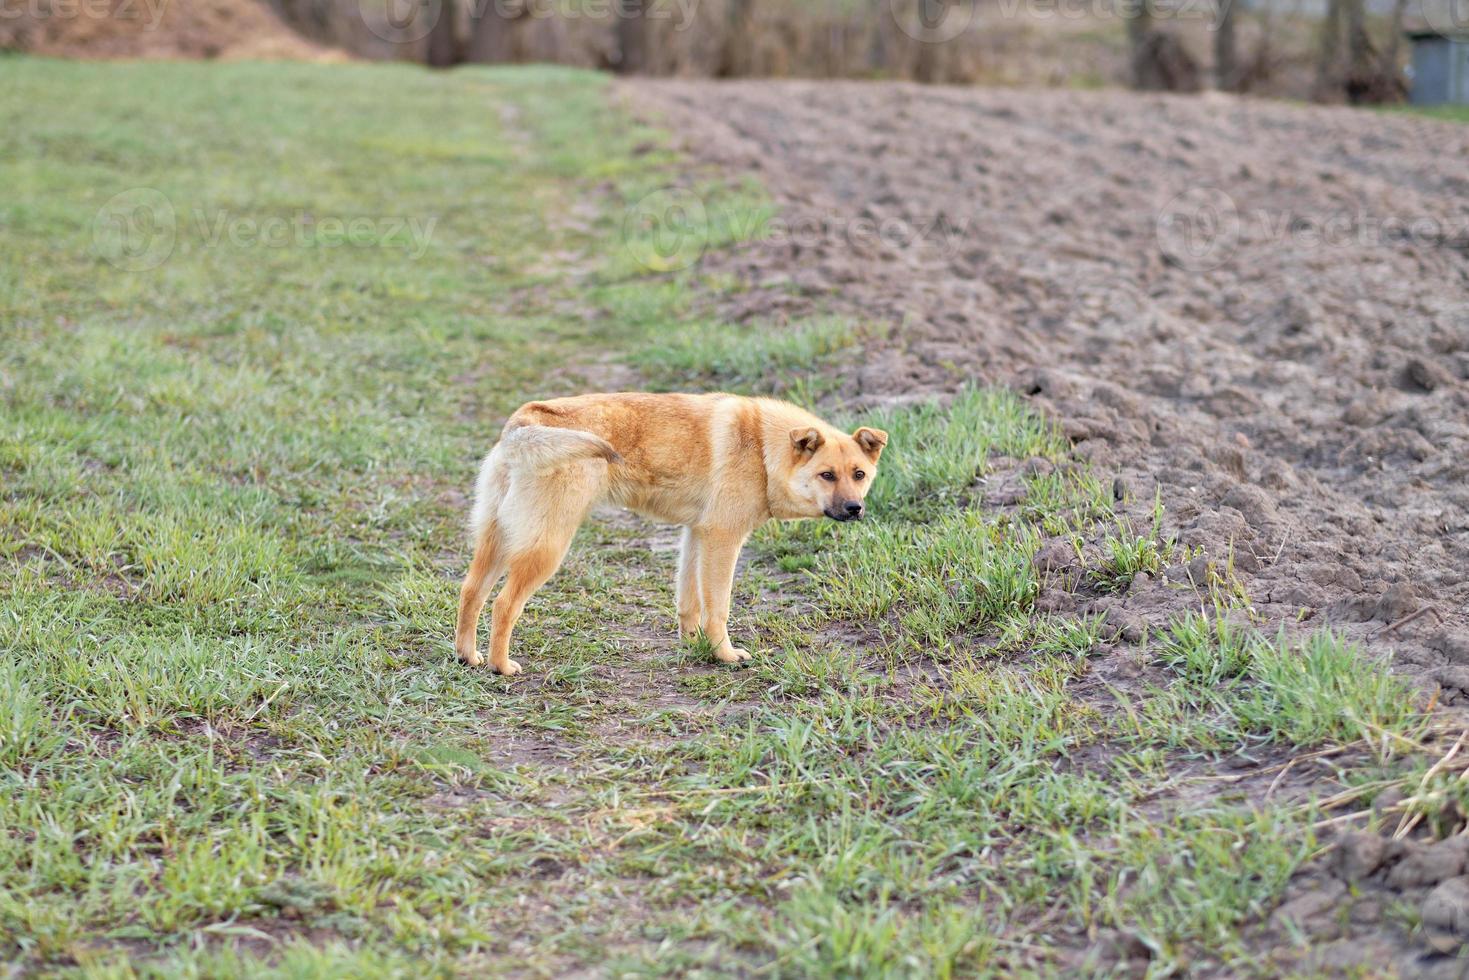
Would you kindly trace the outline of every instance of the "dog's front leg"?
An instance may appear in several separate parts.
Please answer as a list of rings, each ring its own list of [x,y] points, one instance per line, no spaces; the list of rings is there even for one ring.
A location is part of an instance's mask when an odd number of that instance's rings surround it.
[[[691,527],[684,527],[682,536],[676,581],[676,604],[680,634],[686,640],[696,636],[701,626],[703,611],[699,582],[699,537]]]
[[[749,654],[731,643],[727,630],[734,573],[739,553],[746,538],[745,534],[719,529],[706,529],[697,533],[699,558],[699,591],[703,608],[703,629],[717,659],[730,664],[749,659]]]

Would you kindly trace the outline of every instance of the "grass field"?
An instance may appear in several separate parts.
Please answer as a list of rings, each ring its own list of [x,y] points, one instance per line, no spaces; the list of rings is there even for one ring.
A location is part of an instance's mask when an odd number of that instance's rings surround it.
[[[1316,805],[1247,799],[1213,768],[1243,754],[1265,771],[1302,751],[1370,742],[1341,755],[1341,784],[1371,790],[1424,773],[1397,745],[1424,725],[1404,687],[1331,636],[1265,637],[1223,614],[1237,600],[1221,587],[1141,653],[1168,681],[1125,695],[1087,679],[1110,634],[1101,620],[1038,613],[1035,549],[1046,535],[1102,536],[1108,559],[1087,572],[1105,586],[1178,559],[1153,526],[1115,512],[1111,489],[1069,459],[1066,441],[1010,394],[955,385],[950,399],[861,415],[893,435],[864,524],[768,527],[758,536],[737,586],[734,629],[756,661],[728,670],[675,638],[672,533],[616,517],[592,522],[515,634],[525,674],[512,680],[457,664],[450,643],[464,544],[465,493],[500,420],[521,400],[607,384],[777,389],[855,423],[831,380],[884,325],[817,320],[791,332],[712,325],[700,297],[738,285],[642,269],[625,238],[627,206],[668,182],[697,180],[660,138],[611,112],[597,76],[539,69],[434,73],[388,66],[102,65],[5,58],[0,70],[0,572],[0,953],[26,973],[322,976],[689,972],[846,976],[1109,969],[1091,941],[1116,931],[1145,945],[1157,972],[1211,965],[1272,974],[1249,940],[1298,864],[1316,851]],[[975,483],[997,459],[1042,459],[1017,507],[982,508]],[[719,187],[732,212],[759,213],[756,189]]]

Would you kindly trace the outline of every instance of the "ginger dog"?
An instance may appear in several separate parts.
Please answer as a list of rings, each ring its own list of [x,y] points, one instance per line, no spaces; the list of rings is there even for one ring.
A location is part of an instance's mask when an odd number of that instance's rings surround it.
[[[491,590],[503,575],[507,581],[493,602],[489,663],[500,674],[515,675],[522,667],[508,656],[512,631],[529,598],[558,570],[575,532],[595,502],[608,501],[660,521],[684,526],[676,585],[678,627],[685,638],[703,632],[720,662],[736,663],[750,656],[732,643],[726,630],[738,553],[753,530],[771,519],[859,519],[888,434],[863,426],[849,436],[791,403],[725,394],[593,394],[529,403],[515,411],[479,471],[471,520],[474,555],[462,587],[456,634],[456,654],[470,666],[484,663],[477,649],[477,624]]]

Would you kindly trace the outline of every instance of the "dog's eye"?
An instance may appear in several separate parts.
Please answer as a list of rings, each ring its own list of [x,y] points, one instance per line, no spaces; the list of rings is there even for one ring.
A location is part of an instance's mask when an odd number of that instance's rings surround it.
[[[831,482],[836,482],[836,476],[834,472],[830,471],[825,471],[819,474],[822,479]]]
[[[859,481],[864,480],[866,473],[859,469],[854,472],[853,476],[855,481]]]

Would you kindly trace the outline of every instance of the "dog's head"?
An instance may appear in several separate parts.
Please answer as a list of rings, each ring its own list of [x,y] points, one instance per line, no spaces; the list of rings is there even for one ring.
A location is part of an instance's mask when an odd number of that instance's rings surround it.
[[[793,459],[788,491],[806,517],[825,516],[838,521],[849,521],[861,518],[864,511],[863,501],[875,475],[879,458],[888,440],[887,432],[862,426],[849,436],[835,431],[825,433],[815,427],[800,427],[790,431]]]

